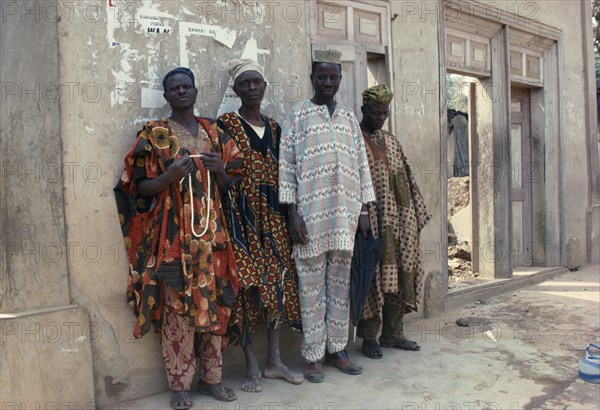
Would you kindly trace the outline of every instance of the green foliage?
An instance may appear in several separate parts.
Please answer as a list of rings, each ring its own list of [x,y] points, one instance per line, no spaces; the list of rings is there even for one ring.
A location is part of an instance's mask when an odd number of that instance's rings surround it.
[[[466,77],[454,74],[447,74],[446,79],[446,85],[447,91],[446,95],[447,103],[447,109],[453,109],[458,111],[467,112],[468,110],[468,99],[467,95],[465,91],[465,85],[467,84]]]
[[[592,7],[593,27],[594,50],[595,54],[595,64],[596,80],[597,88],[600,88],[600,0],[591,0]]]
[[[597,88],[600,88],[600,54],[598,51],[598,49],[595,49],[595,66],[596,80],[596,84]]]
[[[600,27],[598,23],[600,22],[600,0],[591,0],[592,6],[593,27],[594,33],[594,47],[597,53],[599,48],[600,42]]]

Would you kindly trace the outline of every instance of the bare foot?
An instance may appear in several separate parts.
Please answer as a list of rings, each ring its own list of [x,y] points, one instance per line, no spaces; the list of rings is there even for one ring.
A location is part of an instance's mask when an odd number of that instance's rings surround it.
[[[284,379],[288,382],[296,385],[300,384],[305,380],[302,374],[293,372],[285,365],[281,362],[275,364],[267,365],[264,371],[264,378],[279,378]]]
[[[248,371],[247,378],[243,383],[241,387],[241,391],[252,392],[257,392],[257,393],[262,391],[262,386],[260,382],[261,376],[261,372],[252,371]]]

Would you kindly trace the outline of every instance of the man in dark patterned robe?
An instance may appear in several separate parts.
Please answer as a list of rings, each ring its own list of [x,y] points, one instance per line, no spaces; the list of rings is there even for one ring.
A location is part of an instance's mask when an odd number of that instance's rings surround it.
[[[240,290],[234,306],[229,327],[235,342],[243,347],[247,365],[247,377],[241,388],[246,392],[262,392],[260,377],[282,378],[293,384],[303,383],[303,375],[291,372],[281,361],[279,347],[279,330],[282,322],[298,328],[301,322],[296,270],[291,254],[291,246],[287,226],[287,211],[278,201],[278,162],[281,127],[272,119],[260,113],[261,105],[267,84],[263,75],[263,69],[256,62],[249,60],[233,61],[229,72],[234,82],[233,89],[241,100],[241,107],[237,111],[224,114],[219,117],[219,126],[226,130],[235,141],[242,155],[243,171],[242,178],[230,192],[234,206],[229,221],[237,264]],[[253,350],[253,335],[257,324],[266,324],[268,349],[266,366],[262,373]]]
[[[420,248],[420,232],[430,218],[424,202],[401,146],[395,136],[382,129],[389,113],[389,104],[393,96],[391,90],[385,85],[379,85],[368,88],[363,94],[362,119],[360,126],[363,133],[374,188],[378,205],[369,204],[369,215],[374,236],[383,238],[385,244],[384,253],[375,275],[356,334],[363,339],[362,351],[365,356],[375,359],[382,357],[381,347],[396,348],[415,351],[420,349],[417,343],[405,338],[403,332],[403,318],[405,313],[416,311],[421,293],[423,277]],[[378,343],[376,338],[380,328],[382,332]]]

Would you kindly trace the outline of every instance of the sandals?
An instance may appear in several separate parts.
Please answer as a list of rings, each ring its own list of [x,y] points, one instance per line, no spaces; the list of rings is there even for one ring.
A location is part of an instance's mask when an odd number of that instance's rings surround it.
[[[327,365],[334,366],[342,372],[346,374],[354,375],[358,375],[362,373],[362,367],[351,362],[345,349],[335,353],[326,353],[325,358],[325,364]]]
[[[215,399],[221,401],[228,402],[236,400],[237,398],[233,390],[224,386],[220,383],[216,384],[210,384],[203,381],[199,380],[197,385],[197,389],[198,393],[205,395],[209,395]]]
[[[419,351],[421,347],[415,342],[404,338],[401,339],[391,339],[388,343],[388,341],[385,342],[380,340],[380,346],[387,348],[394,348],[411,351]]]
[[[361,352],[367,357],[371,359],[381,359],[383,356],[382,351],[379,344],[377,343],[376,339],[364,339],[362,345]]]
[[[308,381],[312,383],[321,383],[324,379],[324,374],[321,362],[315,362],[313,363],[309,363],[305,366],[304,373],[304,378]]]
[[[178,391],[180,392],[173,391],[170,401],[170,407],[174,410],[187,410],[191,408],[193,404],[193,402],[190,397],[188,391]]]

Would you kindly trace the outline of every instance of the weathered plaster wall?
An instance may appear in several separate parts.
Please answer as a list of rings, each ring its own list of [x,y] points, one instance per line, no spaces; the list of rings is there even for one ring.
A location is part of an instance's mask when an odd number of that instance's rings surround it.
[[[596,248],[600,246],[598,242],[600,227],[597,222],[599,207],[594,210],[596,223],[591,223],[586,235],[586,217],[589,199],[596,204],[600,194],[598,184],[598,159],[593,160],[591,156],[597,156],[597,146],[590,152],[588,141],[596,136],[596,126],[594,92],[595,76],[591,32],[591,16],[588,2],[582,1],[576,2],[578,7],[582,3],[584,11],[569,2],[553,2],[543,8],[541,3],[536,16],[540,21],[563,30],[563,73],[561,93],[563,97],[564,131],[563,145],[564,173],[563,185],[565,241],[572,237],[578,237],[582,245],[573,257],[582,265],[586,263],[586,244],[591,241],[590,245]],[[592,165],[592,171],[596,176],[590,185],[590,174],[588,170],[588,160]],[[598,263],[597,254],[593,262]],[[527,4],[524,0],[519,4]]]
[[[154,1],[118,2],[98,1],[79,8],[74,6],[72,15],[64,15],[59,24],[60,75],[62,84],[72,84],[73,96],[63,92],[61,103],[61,120],[65,166],[72,170],[73,178],[65,180],[65,206],[68,229],[67,240],[74,244],[74,255],[69,261],[73,302],[86,308],[99,335],[93,342],[96,397],[101,407],[167,389],[157,335],[149,334],[141,340],[132,340],[133,315],[124,298],[128,269],[112,190],[122,169],[122,159],[134,140],[136,132],[147,119],[163,117],[169,113],[162,96],[162,77],[169,69],[186,64],[196,73],[199,95],[196,106],[200,115],[214,117],[221,102],[229,79],[227,72],[228,62],[243,55],[255,58],[265,66],[269,84],[264,111],[280,120],[291,106],[308,96],[308,71],[307,35],[303,3],[247,7],[240,2]],[[203,30],[216,30],[217,39],[197,33]]]
[[[553,18],[558,26],[561,19],[564,32],[564,74],[563,78],[564,104],[564,207],[565,237],[566,242],[571,237],[577,237],[582,246],[573,250],[574,254],[570,256],[567,251],[566,257],[573,259],[577,267],[586,263],[586,213],[588,205],[588,191],[589,176],[587,167],[590,153],[587,146],[587,140],[591,132],[595,132],[595,127],[590,129],[586,116],[586,112],[589,96],[588,68],[582,58],[582,30],[572,30],[573,22],[578,21],[584,27],[580,9],[564,7],[562,19]]]
[[[0,406],[4,409],[85,408],[91,409],[95,407],[91,342],[95,336],[91,332],[87,312],[76,304],[60,308],[19,313],[2,318],[0,322],[2,342],[0,352]]]
[[[68,267],[68,244],[66,240],[63,193],[61,129],[60,125],[58,48],[56,20],[41,18],[39,1],[21,1],[0,3],[0,71],[1,75],[0,134],[1,181],[0,186],[0,241],[0,407],[5,408],[37,408],[56,407],[68,402],[75,403],[81,408],[94,402],[91,355],[87,312],[70,302]],[[79,382],[66,383],[72,379]]]
[[[0,113],[0,129],[2,141],[2,180],[0,200],[2,205],[0,217],[2,226],[1,234],[3,248],[1,312],[7,313],[69,304],[67,260],[64,250],[65,234],[61,168],[61,153],[60,114],[56,84],[59,78],[56,24],[46,21],[36,21],[32,16],[23,18],[10,16],[3,10],[0,37],[1,44],[2,102]],[[37,55],[44,59],[46,66],[32,63],[32,55]],[[22,2],[22,7],[33,7],[36,2]],[[22,46],[14,47],[19,42]]]
[[[420,14],[425,11],[422,6],[435,11],[435,3],[391,1],[391,15],[398,15],[391,24],[395,97],[393,102],[396,116],[396,134],[404,150],[429,210],[433,217],[422,232],[421,239],[421,247],[425,272],[436,270],[444,272],[446,268],[447,241],[445,182],[445,154],[441,152],[440,127],[440,79],[438,47],[439,20],[436,14]]]

